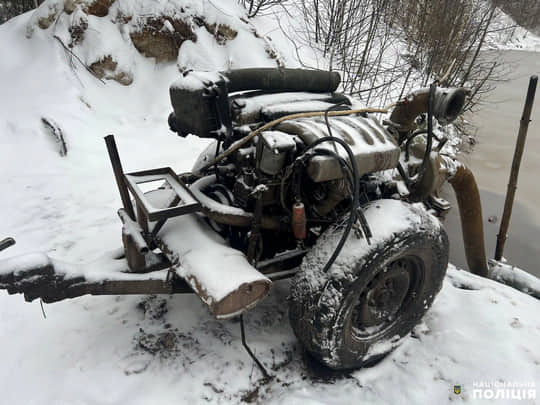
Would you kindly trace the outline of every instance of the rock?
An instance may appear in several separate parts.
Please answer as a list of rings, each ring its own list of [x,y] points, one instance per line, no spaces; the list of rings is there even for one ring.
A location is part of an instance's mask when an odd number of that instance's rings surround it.
[[[196,40],[196,36],[193,32],[190,25],[184,21],[170,17],[161,16],[159,17],[149,17],[141,24],[142,28],[138,31],[133,32],[129,35],[135,47],[139,52],[147,57],[154,57],[157,62],[169,62],[176,61],[179,49],[182,43],[187,40]],[[172,25],[173,30],[169,29]]]
[[[40,17],[37,21],[37,25],[42,29],[47,29],[55,20],[56,16],[56,12],[51,12],[48,16],[44,17]]]
[[[70,36],[71,40],[69,44],[70,48],[82,42],[84,38],[84,34],[88,27],[88,19],[86,14],[79,10],[75,15],[77,17],[73,19],[73,23],[68,29]]]
[[[133,16],[123,14],[121,10],[118,10],[116,14],[116,16],[113,20],[113,23],[123,25],[127,24],[132,20]]]
[[[73,13],[77,7],[77,6],[83,2],[83,0],[65,0],[64,3],[64,12],[69,15]]]
[[[114,3],[114,0],[93,0],[88,3],[84,10],[87,14],[94,15],[99,17],[103,17],[107,15],[109,11],[110,6]]]
[[[118,63],[113,59],[111,55],[108,55],[98,61],[93,63],[89,66],[90,70],[94,72],[97,77],[108,80],[114,80],[121,84],[127,86],[133,83],[133,78],[130,73],[120,70],[117,71]]]
[[[33,36],[35,29],[34,31],[34,26],[32,24],[28,24],[26,27],[25,36],[28,40],[29,39]]]
[[[113,59],[111,55],[108,55],[96,62],[92,63],[89,67],[95,74],[101,78],[105,76],[106,72],[115,71],[117,67],[117,62]]]
[[[131,74],[124,71],[118,71],[114,76],[110,77],[105,77],[105,79],[112,79],[125,86],[127,86],[133,83],[133,77]]]
[[[205,23],[204,25],[208,32],[213,35],[216,39],[218,43],[223,44],[228,40],[233,40],[238,34],[238,32],[225,24],[217,24],[215,23],[211,24]]]

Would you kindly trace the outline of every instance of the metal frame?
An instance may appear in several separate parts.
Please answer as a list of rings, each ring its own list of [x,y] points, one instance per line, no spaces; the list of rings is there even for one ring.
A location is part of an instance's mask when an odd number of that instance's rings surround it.
[[[127,187],[134,197],[137,205],[138,213],[142,210],[144,217],[150,221],[159,221],[173,217],[200,211],[201,207],[200,203],[183,182],[174,172],[170,167],[159,168],[123,174]],[[155,208],[146,198],[144,193],[138,185],[161,180],[167,183],[175,193],[179,200],[178,204],[172,207],[164,208]]]

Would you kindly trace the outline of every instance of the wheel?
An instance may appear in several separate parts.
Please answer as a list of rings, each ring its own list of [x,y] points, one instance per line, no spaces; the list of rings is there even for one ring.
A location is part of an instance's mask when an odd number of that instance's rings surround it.
[[[438,220],[423,210],[397,200],[380,200],[369,203],[363,210],[373,233],[370,244],[354,235],[350,236],[338,258],[326,274],[321,271],[341,236],[341,230],[329,229],[319,239],[314,247],[304,258],[300,271],[292,282],[289,312],[291,325],[297,337],[311,355],[325,365],[333,369],[357,368],[372,365],[391,352],[413,328],[427,311],[441,287],[448,263],[448,237]]]

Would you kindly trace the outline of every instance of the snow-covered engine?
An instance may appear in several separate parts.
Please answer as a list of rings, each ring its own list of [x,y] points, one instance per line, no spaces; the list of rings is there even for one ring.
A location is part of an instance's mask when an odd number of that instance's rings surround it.
[[[398,184],[376,174],[397,167],[400,159],[399,132],[392,133],[371,114],[361,110],[354,110],[351,99],[335,91],[340,81],[338,73],[289,69],[243,69],[224,73],[186,71],[169,89],[174,112],[169,117],[170,128],[182,136],[193,135],[215,139],[200,156],[194,166],[191,176],[199,177],[188,181],[205,208],[205,212],[214,228],[240,249],[246,251],[253,233],[253,223],[259,224],[256,231],[264,234],[257,243],[257,258],[270,258],[279,252],[296,248],[300,244],[309,247],[326,227],[344,217],[354,205],[380,198],[389,198],[397,193]]]

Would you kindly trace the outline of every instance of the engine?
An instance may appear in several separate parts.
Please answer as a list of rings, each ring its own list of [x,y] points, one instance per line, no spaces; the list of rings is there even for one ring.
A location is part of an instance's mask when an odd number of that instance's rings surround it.
[[[173,111],[169,118],[170,128],[183,137],[189,134],[215,139],[199,157],[187,182],[191,183],[191,189],[201,202],[213,228],[227,238],[231,244],[260,260],[313,243],[325,228],[342,220],[356,204],[379,198],[389,198],[400,194],[398,182],[377,174],[398,167],[404,139],[410,131],[411,122],[418,114],[417,103],[398,105],[391,117],[390,125],[384,126],[371,114],[360,111],[351,114],[351,99],[335,91],[340,81],[337,73],[291,69],[247,69],[225,73],[185,72],[170,88]],[[456,93],[440,91],[435,96],[436,116],[449,121],[454,119],[464,100],[463,92]]]

